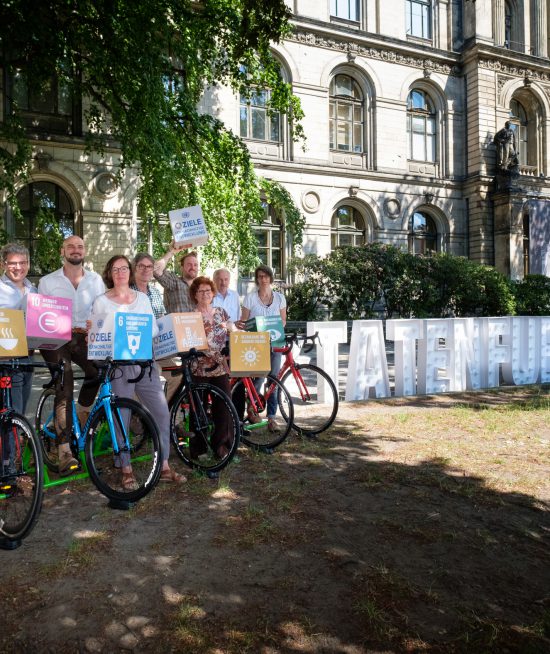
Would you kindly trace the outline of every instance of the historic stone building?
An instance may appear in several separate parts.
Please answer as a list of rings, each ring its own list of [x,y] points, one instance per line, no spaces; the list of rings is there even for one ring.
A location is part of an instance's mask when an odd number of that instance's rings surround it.
[[[261,89],[248,104],[225,88],[208,89],[203,102],[204,110],[214,113],[246,140],[259,174],[283,183],[307,218],[303,251],[323,255],[339,244],[359,244],[371,241],[397,244],[414,252],[446,251],[492,265],[514,278],[550,270],[548,205],[550,168],[550,110],[549,13],[546,0],[287,0],[294,14],[294,34],[272,49],[304,109],[305,148],[292,141],[287,120],[264,110],[268,90]],[[17,225],[6,207],[5,216],[7,232],[32,244],[34,208],[38,198],[46,195],[67,227],[85,236],[97,267],[111,250],[132,251],[136,243],[137,226],[136,185],[129,172],[121,187],[115,184],[112,174],[118,162],[115,148],[103,157],[83,155],[82,103],[67,101],[62,89],[52,86],[49,104],[34,107],[32,94],[15,80],[3,79],[2,111],[9,110],[9,94],[17,92],[20,105],[26,101],[28,123],[35,149],[35,164],[29,184],[20,189],[24,221]],[[266,220],[257,230],[262,258],[275,267],[278,277],[284,280],[291,247],[285,237],[284,218],[266,206]]]

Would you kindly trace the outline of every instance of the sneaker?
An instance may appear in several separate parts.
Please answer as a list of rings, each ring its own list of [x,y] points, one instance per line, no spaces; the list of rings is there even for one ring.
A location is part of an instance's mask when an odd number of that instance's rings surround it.
[[[70,451],[59,451],[59,472],[60,476],[68,476],[77,472],[79,468],[79,464]]]
[[[276,433],[280,432],[280,428],[275,418],[271,417],[269,418],[268,419],[268,423],[267,428],[268,426],[268,431],[272,433]]]
[[[248,409],[247,413],[248,421],[251,424],[257,424],[261,422],[262,422],[262,418],[259,416],[257,412],[252,409]]]

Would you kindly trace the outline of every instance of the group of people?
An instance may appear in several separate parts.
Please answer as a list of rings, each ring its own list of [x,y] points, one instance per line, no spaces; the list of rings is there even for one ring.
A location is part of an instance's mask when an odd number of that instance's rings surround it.
[[[278,315],[286,323],[286,302],[283,295],[273,290],[273,271],[267,266],[259,265],[255,272],[257,290],[246,296],[241,308],[239,295],[230,288],[230,272],[225,269],[216,270],[212,278],[200,276],[197,252],[186,251],[180,259],[181,275],[166,269],[171,258],[183,249],[172,244],[164,256],[156,261],[147,253],[138,253],[132,261],[124,255],[115,255],[108,260],[102,275],[84,268],[86,252],[84,241],[74,234],[64,240],[61,250],[63,264],[61,268],[41,278],[37,289],[27,278],[30,266],[29,252],[24,246],[14,243],[4,246],[0,253],[3,274],[0,278],[0,308],[23,309],[26,295],[36,292],[72,300],[72,339],[56,350],[40,351],[47,363],[65,362],[65,380],[56,387],[56,408],[55,425],[58,442],[59,468],[61,475],[69,474],[77,463],[71,451],[73,380],[71,364],[75,363],[83,370],[86,383],[82,384],[77,403],[77,417],[83,425],[90,411],[99,387],[95,363],[87,359],[87,334],[92,316],[115,312],[149,313],[156,319],[167,313],[199,311],[202,316],[209,348],[206,356],[193,363],[192,373],[197,382],[206,379],[230,394],[229,372],[222,352],[231,329],[243,329],[249,317]],[[167,375],[165,391],[157,369],[134,385],[127,380],[137,378],[137,368],[130,366],[123,369],[112,382],[114,392],[121,397],[136,397],[151,413],[158,427],[161,438],[162,481],[180,484],[186,479],[169,466],[170,433],[168,404],[181,382],[181,375]],[[21,372],[14,379],[12,395],[14,408],[24,414],[32,385],[32,373]],[[226,456],[228,447],[227,420],[222,407],[214,407],[216,414],[216,430],[213,446],[220,457]],[[122,487],[126,490],[134,490],[136,483],[128,457],[120,461]],[[274,393],[267,406],[268,429],[279,430],[275,419],[277,400]],[[158,362],[160,366],[170,368],[179,365],[179,360],[175,357]],[[272,375],[280,369],[280,355],[272,354]],[[152,282],[154,278],[164,288],[164,295]],[[248,420],[255,422],[260,418],[249,412]],[[153,337],[158,328],[153,319]]]

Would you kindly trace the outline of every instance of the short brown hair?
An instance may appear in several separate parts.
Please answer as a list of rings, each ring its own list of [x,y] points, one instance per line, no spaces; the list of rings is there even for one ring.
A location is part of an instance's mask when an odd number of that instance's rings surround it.
[[[184,266],[183,265],[186,259],[192,256],[198,259],[198,253],[195,251],[190,251],[185,253],[184,253],[180,259],[180,266]]]
[[[274,275],[273,271],[269,266],[265,265],[262,264],[257,267],[254,274],[255,283],[258,284],[258,275],[261,271],[262,272],[268,275],[270,279],[270,282],[273,283],[274,279]]]
[[[115,255],[109,259],[103,271],[102,276],[105,285],[108,289],[112,289],[114,286],[112,275],[112,269],[115,261],[121,259],[127,262],[130,274],[129,279],[129,284],[134,284],[134,275],[133,268],[130,261],[127,256],[120,254],[122,255]]]
[[[190,297],[194,303],[198,303],[196,298],[199,287],[204,284],[208,284],[212,291],[213,295],[215,295],[217,291],[214,283],[209,277],[203,276],[197,276],[193,281],[190,286],[189,291]]]

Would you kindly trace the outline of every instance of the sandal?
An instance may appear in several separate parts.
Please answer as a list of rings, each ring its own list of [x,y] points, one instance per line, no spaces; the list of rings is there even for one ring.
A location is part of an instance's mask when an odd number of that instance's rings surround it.
[[[129,492],[137,490],[140,486],[134,476],[133,472],[122,472],[121,481],[121,485],[123,490]]]
[[[161,471],[160,480],[162,482],[180,484],[187,482],[187,478],[183,475],[179,473],[172,469],[170,469]]]

